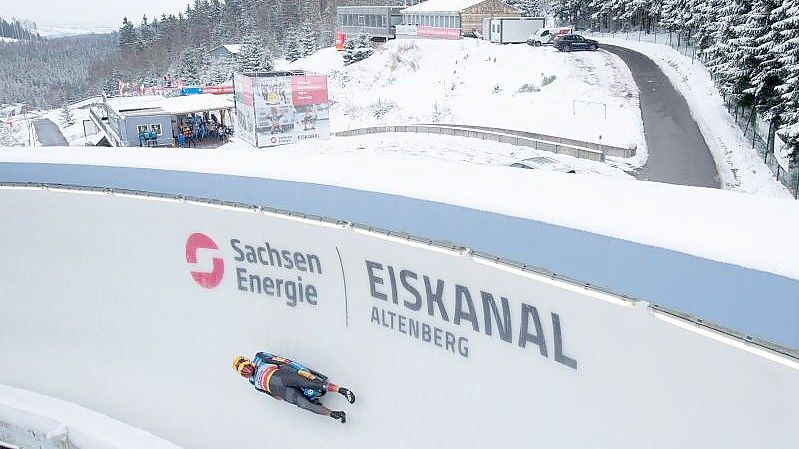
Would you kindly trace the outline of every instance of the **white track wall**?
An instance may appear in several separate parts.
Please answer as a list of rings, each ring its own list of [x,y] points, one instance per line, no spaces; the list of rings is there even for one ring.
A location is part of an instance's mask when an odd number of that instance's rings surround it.
[[[799,419],[799,366],[794,362],[654,312],[644,303],[630,303],[613,297],[457,253],[335,225],[241,209],[104,194],[2,188],[0,234],[0,383],[34,390],[102,412],[189,448],[218,448],[246,442],[252,447],[409,448],[530,446],[560,448],[796,448],[795,426]],[[229,367],[233,355],[263,350],[287,356],[318,369],[359,394],[356,404],[348,405],[338,396],[324,398],[332,408],[348,410],[349,423],[342,425],[257,393]],[[237,268],[260,277],[297,281],[300,276],[306,292],[316,291],[316,304],[239,290]],[[235,260],[238,248],[263,246],[289,251],[296,263],[313,272]],[[214,288],[201,287],[189,272],[210,272],[224,265],[224,274]],[[209,236],[219,249],[187,249],[190,234]],[[411,320],[431,327],[430,342],[408,335]],[[491,294],[498,313],[485,315],[483,292]],[[207,286],[214,284],[213,275],[196,275]],[[510,328],[503,341],[497,319]],[[461,347],[447,347],[447,332]],[[434,294],[426,294],[424,275]],[[467,339],[468,357],[461,354]]]

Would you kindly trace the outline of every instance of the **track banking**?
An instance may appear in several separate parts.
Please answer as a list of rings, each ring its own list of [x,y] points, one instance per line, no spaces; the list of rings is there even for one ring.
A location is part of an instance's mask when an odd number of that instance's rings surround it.
[[[288,270],[317,275],[323,274],[322,264],[319,256],[315,254],[276,248],[267,241],[254,245],[242,243],[240,239],[230,239],[230,246],[236,254],[234,260],[240,264],[236,268],[236,283],[239,291],[268,296],[285,300],[288,306],[294,307],[299,303],[307,303],[313,306],[318,304],[319,292],[316,286],[300,275],[288,277],[283,276],[277,277],[272,273],[268,275],[263,272],[264,268]]]

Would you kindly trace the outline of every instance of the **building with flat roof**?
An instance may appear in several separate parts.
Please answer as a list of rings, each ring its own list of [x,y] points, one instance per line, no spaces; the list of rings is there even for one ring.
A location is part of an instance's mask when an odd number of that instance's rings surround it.
[[[190,126],[194,134],[197,123],[208,121],[224,127],[226,121],[230,123],[230,112],[234,105],[229,95],[199,94],[173,97],[150,96],[115,97],[107,98],[96,107],[91,109],[91,117],[106,136],[109,143],[113,146],[172,146],[178,134],[182,134],[186,126]]]
[[[481,32],[483,18],[492,17],[521,17],[521,11],[501,0],[428,0],[401,10],[402,20],[402,26],[397,28],[397,37],[445,38],[455,39],[461,36],[475,36],[475,32]]]
[[[337,32],[342,33],[347,36],[354,36],[362,34],[367,36],[373,40],[380,40],[384,41],[395,37],[395,26],[401,23],[401,18],[400,11],[404,8],[399,6],[339,6],[337,9]]]

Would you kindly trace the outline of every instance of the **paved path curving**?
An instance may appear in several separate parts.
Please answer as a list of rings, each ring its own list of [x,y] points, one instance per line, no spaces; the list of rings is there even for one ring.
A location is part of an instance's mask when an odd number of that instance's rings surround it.
[[[69,146],[68,142],[57,125],[49,119],[37,119],[34,123],[37,135],[37,139],[41,144],[43,146]]]
[[[684,185],[719,188],[720,184],[715,164],[705,141],[684,99],[657,65],[649,58],[638,52],[620,47],[602,44],[602,48],[617,55],[627,64],[640,91],[640,101],[645,137],[649,153],[647,162],[638,175],[639,179]]]

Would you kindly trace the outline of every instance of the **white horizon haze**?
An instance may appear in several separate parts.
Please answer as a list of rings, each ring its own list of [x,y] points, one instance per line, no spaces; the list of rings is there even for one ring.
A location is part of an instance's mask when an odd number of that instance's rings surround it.
[[[124,16],[138,25],[145,14],[149,19],[160,17],[162,13],[171,14],[176,14],[186,9],[186,5],[194,2],[187,0],[138,0],[134,2],[119,0],[76,0],[67,3],[56,0],[0,0],[0,17],[7,20],[11,18],[34,21],[40,27],[71,27],[82,26],[104,28],[120,28]]]

